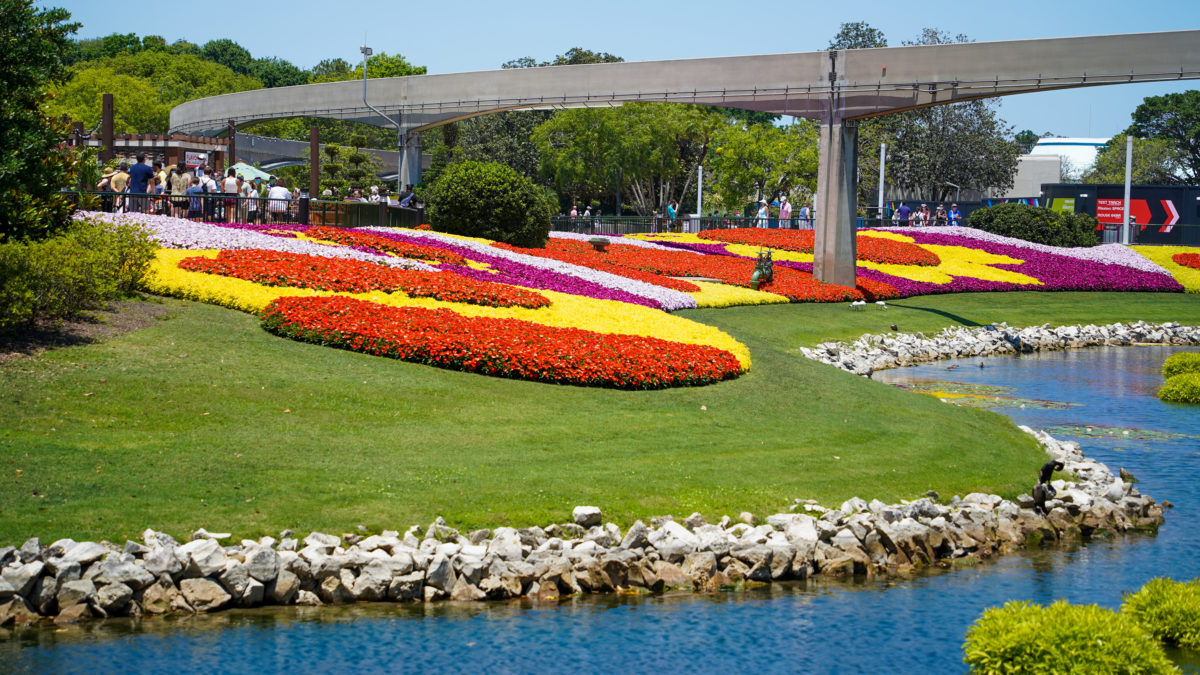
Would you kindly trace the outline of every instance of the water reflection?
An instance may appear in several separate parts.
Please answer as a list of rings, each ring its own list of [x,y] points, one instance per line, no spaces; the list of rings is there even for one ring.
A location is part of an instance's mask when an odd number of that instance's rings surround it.
[[[1195,436],[1200,436],[1200,410],[1157,401],[1160,362],[1179,348],[1131,347],[1005,358],[967,360],[958,369],[945,362],[875,375],[889,381],[946,380],[964,385],[1011,387],[1013,397],[1072,405],[998,409],[1021,424],[1067,431],[1097,425],[1142,431],[1118,442],[1081,432],[1077,438],[1088,453],[1115,468],[1126,466],[1139,478],[1142,491],[1177,504],[1158,534],[1124,536],[1064,549],[1036,551],[948,571],[935,570],[903,580],[813,580],[736,593],[658,597],[604,596],[570,599],[549,609],[530,601],[478,604],[393,605],[245,610],[183,619],[101,622],[70,630],[29,629],[0,638],[0,671],[73,673],[117,670],[248,673],[446,671],[610,673],[664,671],[961,673],[961,646],[966,629],[984,608],[1015,599],[1047,603],[1060,599],[1117,607],[1122,595],[1155,576],[1200,577],[1200,508],[1192,497],[1200,463]],[[1200,655],[1176,653],[1177,661],[1194,672],[1200,665]]]

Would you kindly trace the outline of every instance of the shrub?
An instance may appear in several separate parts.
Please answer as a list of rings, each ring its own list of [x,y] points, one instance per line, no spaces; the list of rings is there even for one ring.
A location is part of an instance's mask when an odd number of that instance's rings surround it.
[[[1041,244],[1064,247],[1089,247],[1099,244],[1096,220],[1088,214],[1057,212],[1045,207],[1037,207],[1015,203],[1008,203],[979,209],[971,213],[968,219],[968,226],[996,234]]]
[[[497,163],[467,161],[448,166],[432,186],[427,201],[430,222],[433,229],[453,234],[480,237],[523,247],[542,247],[550,231],[550,219],[554,206],[532,181],[508,167]]]
[[[1162,401],[1175,403],[1200,404],[1200,373],[1194,372],[1176,375],[1167,379],[1163,387],[1159,389],[1158,396]]]
[[[1121,611],[1129,615],[1151,636],[1168,645],[1193,649],[1200,648],[1200,578],[1187,582],[1177,582],[1163,577],[1151,580],[1135,593],[1126,595]]]
[[[0,244],[0,329],[31,324],[41,319],[66,318],[85,310],[99,307],[106,301],[136,289],[154,256],[155,246],[146,231],[134,224],[107,224],[91,220],[81,220],[71,224],[63,234],[39,241],[7,241]]]
[[[964,647],[964,662],[971,666],[971,673],[1177,673],[1160,646],[1129,617],[1095,605],[1076,606],[1060,601],[1045,607],[1026,602],[1012,601],[999,608],[989,608],[968,630]]]
[[[1164,378],[1170,378],[1174,376],[1187,373],[1200,372],[1200,352],[1182,352],[1173,355],[1164,361],[1162,368],[1162,374]]]

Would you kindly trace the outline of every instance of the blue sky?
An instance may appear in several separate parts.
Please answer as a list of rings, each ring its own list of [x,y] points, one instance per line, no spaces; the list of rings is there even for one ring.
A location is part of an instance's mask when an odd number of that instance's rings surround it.
[[[1003,2],[913,2],[862,0],[852,3],[785,2],[742,5],[728,0],[646,0],[489,2],[485,1],[403,2],[304,0],[264,3],[155,2],[125,6],[97,0],[37,0],[39,6],[65,7],[82,25],[78,37],[98,37],[116,32],[161,35],[170,42],[181,38],[200,44],[212,39],[229,38],[246,47],[255,57],[278,56],[308,69],[323,58],[340,57],[352,62],[360,59],[358,48],[364,41],[378,52],[400,53],[432,74],[495,69],[506,61],[527,55],[545,61],[576,46],[615,54],[632,61],[823,50],[843,22],[865,21],[884,32],[891,46],[915,38],[926,25],[981,41],[1193,29],[1200,28],[1200,1],[1166,0],[1153,2],[1014,0]],[[1016,128],[1069,136],[1111,136],[1129,126],[1131,113],[1144,97],[1200,88],[1200,81],[1177,83],[1120,85],[1006,97],[999,115]]]

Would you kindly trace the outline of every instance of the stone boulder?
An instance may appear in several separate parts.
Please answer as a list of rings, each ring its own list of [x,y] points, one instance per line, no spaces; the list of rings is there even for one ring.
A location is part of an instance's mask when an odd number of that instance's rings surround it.
[[[573,509],[572,516],[575,523],[581,527],[588,528],[602,524],[602,512],[598,507],[592,506],[578,506]]]
[[[91,602],[93,609],[103,616],[112,616],[122,613],[129,604],[134,591],[124,583],[110,583],[100,588]]]
[[[204,578],[189,578],[180,582],[180,590],[181,594],[188,604],[194,611],[203,613],[219,609],[229,603],[232,598],[217,582]],[[211,540],[196,540],[200,541],[213,541]]]

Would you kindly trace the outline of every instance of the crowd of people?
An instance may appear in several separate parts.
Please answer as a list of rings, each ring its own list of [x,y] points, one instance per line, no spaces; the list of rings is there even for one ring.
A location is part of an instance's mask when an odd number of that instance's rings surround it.
[[[248,179],[230,167],[223,176],[204,164],[194,167],[179,165],[164,166],[161,162],[146,163],[146,155],[138,154],[134,163],[123,162],[106,170],[96,188],[101,194],[101,209],[119,213],[129,212],[161,214],[196,220],[235,223],[293,222],[297,218],[300,195],[293,192],[286,178],[271,175],[265,180],[260,177]],[[412,184],[406,190],[392,197],[386,188],[371,186],[367,197],[359,190],[348,191],[343,197],[332,189],[322,191],[321,200],[369,203],[414,208],[419,208]]]
[[[892,214],[892,224],[896,226],[911,226],[915,227],[930,226],[961,225],[963,217],[956,203],[952,203],[948,211],[942,203],[937,204],[936,209],[931,212],[927,204],[922,202],[919,208],[913,209],[902,201]]]

